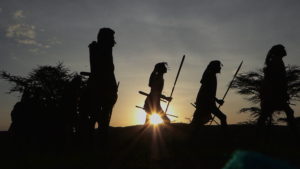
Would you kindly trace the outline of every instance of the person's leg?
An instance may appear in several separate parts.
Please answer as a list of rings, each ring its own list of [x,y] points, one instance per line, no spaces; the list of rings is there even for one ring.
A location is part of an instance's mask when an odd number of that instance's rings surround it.
[[[152,114],[153,111],[152,100],[150,96],[147,96],[146,101],[145,99],[144,107],[143,107],[146,113],[146,117],[144,125],[150,125],[150,118]]]
[[[154,112],[158,112],[157,113],[161,118],[163,120],[164,124],[170,124],[171,122],[171,121],[168,117],[167,115],[162,108],[159,102],[155,104],[154,107]]]
[[[164,123],[165,124],[170,124],[171,122],[166,113],[160,108],[158,109],[157,110],[157,111]]]
[[[226,115],[222,112],[221,112],[217,107],[213,109],[212,114],[213,114],[220,119],[222,127],[223,126],[227,126],[227,119]]]
[[[297,128],[295,122],[294,112],[292,108],[287,104],[284,106],[284,110],[285,112],[287,117],[287,121],[289,126],[292,131],[298,134],[297,132]]]
[[[169,118],[167,116],[165,112],[161,117],[164,123],[166,124],[170,124],[171,122]]]
[[[201,125],[201,126],[205,124],[211,120],[212,116],[211,117],[211,112],[212,111],[208,110],[203,109],[205,110],[196,109],[194,113],[193,118],[191,124],[192,125]]]
[[[268,118],[271,118],[269,119],[270,121],[268,122],[271,122],[272,114],[274,112],[273,108],[269,105],[261,104],[261,111],[260,113],[257,121],[256,134],[258,136],[258,140],[257,140],[259,145],[264,146],[268,144],[271,140],[270,133],[271,126],[267,125],[266,127]]]
[[[108,129],[110,121],[110,118],[112,113],[113,107],[115,105],[107,104],[105,105],[104,106],[103,104],[102,109],[99,115],[99,124],[100,122],[99,127],[102,129],[106,129],[104,130]]]
[[[198,109],[196,109],[194,113],[193,118],[190,124],[193,125],[198,125],[200,120],[198,119],[200,118],[199,114],[200,114]]]
[[[271,115],[273,111],[272,109],[265,105],[261,105],[261,112],[257,121],[257,125],[259,129],[260,128],[266,125],[267,118],[270,117],[271,117]]]
[[[102,129],[107,130],[109,126],[112,114],[113,108],[117,100],[117,94],[113,92],[108,91],[98,100],[100,101],[101,109],[99,112],[99,125],[100,129]]]

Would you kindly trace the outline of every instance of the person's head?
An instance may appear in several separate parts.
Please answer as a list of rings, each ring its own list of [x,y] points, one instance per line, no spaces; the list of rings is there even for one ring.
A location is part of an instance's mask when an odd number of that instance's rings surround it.
[[[206,70],[211,72],[214,73],[220,73],[221,69],[222,65],[223,66],[221,62],[218,60],[215,60],[211,61],[208,65]]]
[[[278,59],[282,59],[285,55],[286,57],[287,53],[284,46],[280,44],[276,45],[274,45],[268,52],[265,62],[266,66],[267,65],[273,60]]]
[[[153,82],[159,77],[161,77],[159,78],[163,77],[163,74],[167,72],[167,64],[168,66],[167,62],[159,62],[161,63],[157,63],[154,68],[153,72],[151,73],[149,81],[148,86],[152,87]]]
[[[167,62],[159,62],[161,63],[157,63],[154,68],[154,72],[161,73],[162,74],[167,72],[167,66],[168,66]]]
[[[98,43],[105,45],[111,46],[112,48],[116,43],[114,37],[115,32],[112,29],[108,28],[101,28],[99,31],[97,38]]]

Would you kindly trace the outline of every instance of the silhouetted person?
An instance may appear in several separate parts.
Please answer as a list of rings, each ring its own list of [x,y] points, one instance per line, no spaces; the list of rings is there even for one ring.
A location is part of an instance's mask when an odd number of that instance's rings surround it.
[[[64,90],[64,91],[61,103],[61,113],[63,126],[65,141],[70,141],[70,139],[74,136],[75,132],[78,132],[78,113],[79,101],[82,83],[83,83],[82,80],[81,76],[77,75],[67,84],[67,85]]]
[[[87,87],[87,83],[85,83],[85,84],[81,90],[80,95],[79,105],[78,110],[79,110],[78,114],[77,135],[80,136],[81,141],[83,141],[87,139],[87,137],[91,136],[93,131],[94,131],[94,124],[91,124],[96,122],[92,121],[94,122],[91,122],[91,115],[90,115],[92,111],[91,102],[92,98],[91,97],[92,90]]]
[[[160,103],[160,98],[170,101],[173,100],[171,99],[173,98],[162,95],[162,91],[164,86],[164,80],[163,75],[168,72],[167,71],[167,64],[166,62],[162,62],[156,64],[152,73],[151,74],[148,85],[151,89],[150,93],[147,97],[145,101],[144,108],[147,114],[146,117],[145,124],[150,124],[150,116],[154,113],[156,113],[161,116],[162,119],[164,123],[170,123],[170,120],[162,109]]]
[[[284,46],[279,44],[272,47],[269,51],[266,57],[264,71],[264,78],[262,84],[261,91],[261,110],[262,112],[258,120],[257,124],[259,128],[265,125],[268,117],[271,117],[274,111],[283,111],[286,113],[288,124],[295,131],[294,116],[294,112],[289,105],[289,96],[287,92],[287,81],[285,65],[283,61],[283,57],[287,55],[286,51]]]
[[[11,113],[12,124],[9,129],[9,132],[11,136],[13,145],[16,153],[20,155],[20,159],[27,155],[29,152],[33,152],[40,151],[40,146],[42,145],[40,137],[41,133],[39,129],[43,127],[40,124],[40,114],[42,110],[39,100],[32,96],[39,95],[36,93],[32,94],[29,88],[25,88],[23,91],[22,96],[20,101],[16,103]]]
[[[117,91],[118,89],[114,73],[114,68],[112,50],[116,43],[114,37],[115,32],[109,28],[101,28],[98,33],[97,42],[93,41],[89,46],[90,56],[91,74],[88,81],[88,86],[91,98],[91,111],[92,128],[97,122],[100,129],[106,130],[109,126],[110,121],[113,107],[116,102],[117,98]]]
[[[215,74],[220,73],[222,65],[220,61],[216,60],[210,62],[203,74],[201,81],[200,80],[201,86],[197,96],[196,103],[196,109],[194,113],[193,119],[191,123],[193,125],[200,126],[198,125],[203,125],[212,119],[211,113],[213,114],[220,119],[222,127],[223,126],[227,126],[226,115],[217,108],[216,102],[221,105],[225,102],[216,98],[217,84],[217,78]]]
[[[26,113],[24,112],[26,107],[25,103],[21,101],[20,101],[15,104],[13,109],[11,113],[11,120],[12,122],[9,128],[9,130],[10,134],[14,136],[24,132],[26,132],[26,127],[25,127],[27,122],[25,121],[26,119]],[[25,131],[22,131],[23,130]]]

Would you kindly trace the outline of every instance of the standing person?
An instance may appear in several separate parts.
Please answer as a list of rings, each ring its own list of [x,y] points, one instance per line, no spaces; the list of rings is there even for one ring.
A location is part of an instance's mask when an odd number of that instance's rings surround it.
[[[210,62],[203,74],[202,78],[200,82],[201,83],[201,87],[198,93],[196,101],[196,109],[194,113],[193,119],[191,123],[193,125],[203,125],[208,122],[212,119],[211,113],[213,114],[220,119],[222,127],[223,126],[227,126],[226,115],[217,108],[216,103],[216,102],[221,105],[223,105],[224,101],[216,98],[217,82],[217,78],[215,74],[220,73],[222,65],[220,61],[216,60]]]
[[[288,120],[288,125],[295,131],[294,116],[294,112],[289,105],[289,96],[287,92],[287,79],[286,74],[285,65],[283,61],[283,57],[287,55],[284,45],[279,44],[272,47],[269,51],[266,57],[265,63],[264,74],[264,78],[262,84],[261,91],[261,114],[257,122],[258,127],[260,128],[265,125],[268,117],[271,117],[273,112],[277,110],[285,112]]]
[[[173,99],[171,97],[167,97],[161,94],[164,86],[164,80],[163,75],[168,72],[167,71],[167,63],[165,62],[161,62],[156,64],[152,73],[151,74],[148,85],[151,89],[150,93],[147,97],[145,101],[144,108],[147,114],[146,117],[145,124],[150,124],[150,116],[154,113],[156,113],[162,117],[163,122],[167,124],[170,123],[170,120],[162,109],[160,103],[160,98],[170,101]]]
[[[91,73],[88,82],[88,91],[90,94],[91,101],[90,99],[91,108],[90,111],[91,126],[93,129],[97,122],[99,129],[107,130],[108,129],[114,104],[116,103],[117,99],[117,91],[118,89],[114,73],[114,69],[113,56],[112,54],[113,48],[116,43],[114,37],[115,32],[109,28],[101,28],[98,33],[97,42],[93,41],[89,46],[90,57]]]
[[[77,123],[78,117],[78,112],[80,93],[83,83],[82,77],[79,75],[75,75],[72,80],[68,83],[64,89],[63,95],[62,98],[60,105],[61,111],[61,122],[64,129],[64,135],[66,143],[67,143],[71,140],[75,133],[76,132],[78,132],[78,127]]]

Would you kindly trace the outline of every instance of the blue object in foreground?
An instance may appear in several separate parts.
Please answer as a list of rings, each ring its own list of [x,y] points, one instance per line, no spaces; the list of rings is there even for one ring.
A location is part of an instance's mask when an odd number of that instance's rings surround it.
[[[277,160],[275,160],[267,156],[257,152],[239,151],[235,151],[237,152],[234,152],[232,157],[223,168],[224,169],[296,169],[287,163],[283,161]]]

